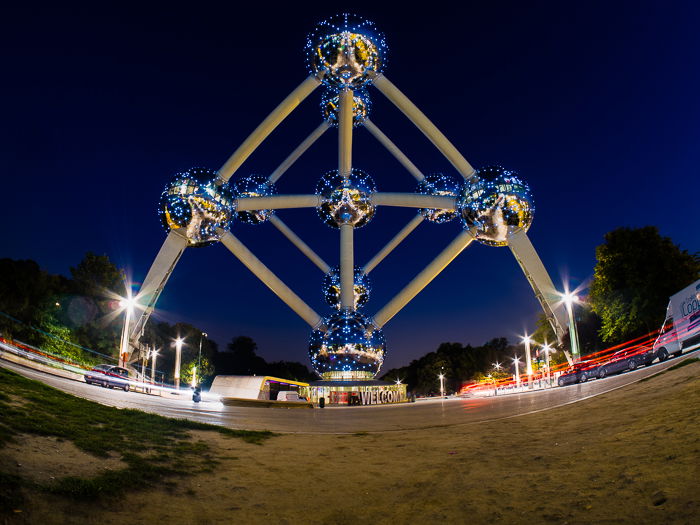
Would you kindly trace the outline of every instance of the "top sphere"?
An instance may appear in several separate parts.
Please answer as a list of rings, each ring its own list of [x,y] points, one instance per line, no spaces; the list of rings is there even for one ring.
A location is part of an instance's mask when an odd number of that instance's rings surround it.
[[[458,198],[460,193],[462,182],[454,176],[438,173],[432,173],[427,175],[419,184],[416,192],[425,195],[451,197]],[[456,218],[457,214],[456,210],[444,209],[429,209],[421,208],[420,211],[423,217],[434,223],[440,224],[448,222]]]
[[[317,24],[312,33],[307,36],[306,48],[307,62],[310,73],[320,79],[325,85],[338,89],[347,88],[356,89],[371,84],[374,75],[381,73],[385,65],[387,49],[384,35],[377,30],[374,23],[357,16],[346,13],[334,16]]]
[[[476,239],[483,244],[491,246],[506,246],[509,237],[521,231],[527,231],[532,224],[535,208],[529,186],[517,176],[516,172],[509,171],[499,166],[491,166],[478,169],[474,178],[464,186],[458,207],[460,211],[463,225],[466,229],[473,229]]]
[[[187,239],[190,246],[201,247],[215,243],[220,240],[219,228],[226,230],[230,227],[230,222],[235,209],[235,199],[227,184],[220,180],[216,171],[204,168],[192,168],[183,173],[178,173],[161,194],[158,212],[165,231],[180,230]]]
[[[273,196],[276,192],[274,185],[266,176],[253,174],[236,180],[233,185],[233,189],[236,196],[245,198]],[[267,209],[263,210],[253,210],[239,211],[237,215],[240,221],[244,223],[254,225],[266,222],[273,214],[274,210]]]

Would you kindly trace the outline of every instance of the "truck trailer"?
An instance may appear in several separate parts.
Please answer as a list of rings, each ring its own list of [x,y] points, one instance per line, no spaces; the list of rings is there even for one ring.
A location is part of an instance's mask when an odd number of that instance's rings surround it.
[[[685,351],[689,351],[700,346],[700,279],[677,293],[670,297],[665,320],[658,337],[654,343],[653,348],[660,361],[664,361],[670,356],[677,356]]]

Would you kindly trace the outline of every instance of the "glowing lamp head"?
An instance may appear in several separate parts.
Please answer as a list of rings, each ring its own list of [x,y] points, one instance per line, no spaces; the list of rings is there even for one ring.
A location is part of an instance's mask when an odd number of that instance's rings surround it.
[[[184,235],[190,246],[199,247],[210,245],[220,241],[219,229],[228,230],[235,208],[235,200],[227,184],[220,179],[216,171],[203,168],[192,168],[186,172],[177,174],[172,181],[167,185],[160,198],[158,210],[161,221],[166,231],[176,230]]]
[[[333,228],[338,228],[345,223],[357,228],[365,225],[374,217],[375,207],[371,201],[372,194],[377,191],[374,181],[368,174],[361,170],[353,168],[347,179],[342,178],[337,169],[327,172],[316,185],[316,194],[322,198],[322,202],[317,208],[317,212],[324,223]]]
[[[335,89],[349,88],[357,89],[371,84],[374,76],[382,72],[386,63],[387,47],[384,35],[377,30],[374,23],[357,16],[346,13],[334,16],[317,24],[313,31],[308,35],[305,48],[309,72],[318,78],[326,85]]]
[[[561,296],[564,302],[567,306],[571,306],[572,304],[577,303],[579,299],[578,296],[569,292],[567,292]]]
[[[416,192],[425,195],[451,197],[458,198],[461,191],[461,181],[454,176],[438,173],[432,173],[427,175],[419,184]],[[425,218],[434,223],[439,224],[445,223],[450,221],[457,217],[457,211],[445,209],[425,209],[421,208],[419,211]]]
[[[373,379],[379,371],[383,362],[386,352],[386,343],[382,330],[375,325],[370,319],[359,313],[350,311],[341,311],[330,316],[322,326],[312,332],[309,342],[309,356],[313,368],[320,377],[327,380],[352,380]]]
[[[323,294],[327,304],[336,310],[340,310],[341,306],[340,299],[340,270],[338,266],[334,266],[324,277],[322,287]],[[368,302],[371,290],[371,283],[369,277],[364,273],[360,267],[354,267],[354,309],[362,307]]]
[[[521,231],[527,231],[531,226],[535,209],[529,186],[513,172],[498,166],[489,166],[478,170],[473,179],[464,185],[458,205],[464,229],[472,229],[477,240],[483,244],[491,246],[507,246],[509,237]]]
[[[262,197],[272,196],[276,194],[276,190],[273,183],[268,180],[265,176],[253,174],[236,180],[233,185],[233,191],[237,197],[241,198]],[[237,214],[239,220],[244,223],[254,225],[261,224],[267,221],[273,214],[274,210],[267,209],[265,210],[251,210],[239,211]]]
[[[322,97],[321,106],[323,119],[333,126],[338,126],[338,117],[340,109],[340,96],[338,92],[333,90],[327,90]],[[371,106],[369,95],[365,89],[360,89],[353,92],[353,106],[352,110],[353,118],[353,126],[357,127],[363,123],[369,114]]]

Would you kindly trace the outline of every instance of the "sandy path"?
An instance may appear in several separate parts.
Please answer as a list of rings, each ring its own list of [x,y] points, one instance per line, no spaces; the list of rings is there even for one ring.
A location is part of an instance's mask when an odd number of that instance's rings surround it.
[[[100,508],[99,519],[85,519],[76,505],[50,499],[37,500],[25,519],[47,523],[364,523],[700,523],[700,497],[696,483],[700,476],[700,363],[696,363],[582,402],[543,412],[505,420],[410,431],[348,435],[279,435],[259,447],[205,432],[195,436],[210,442],[221,463],[216,473],[176,479],[170,484],[130,494],[122,501]]]

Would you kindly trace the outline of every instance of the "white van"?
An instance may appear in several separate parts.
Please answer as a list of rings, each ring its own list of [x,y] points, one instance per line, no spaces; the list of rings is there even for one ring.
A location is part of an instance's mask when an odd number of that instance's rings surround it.
[[[691,350],[700,346],[700,279],[671,297],[667,309],[666,318],[659,334],[652,348],[661,362],[671,355],[679,355],[684,351]]]

